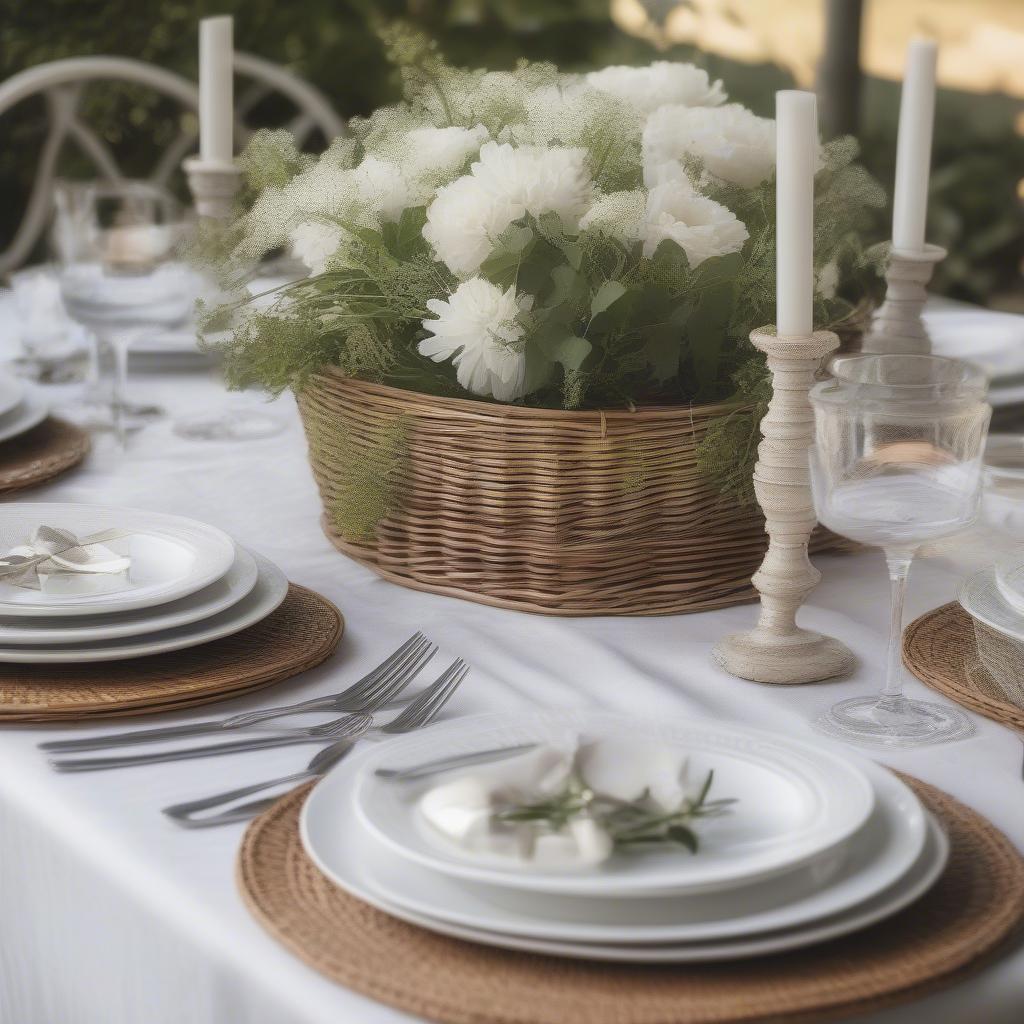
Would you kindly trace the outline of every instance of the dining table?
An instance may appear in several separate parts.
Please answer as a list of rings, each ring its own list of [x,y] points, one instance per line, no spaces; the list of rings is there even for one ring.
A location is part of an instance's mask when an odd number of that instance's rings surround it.
[[[875,691],[883,679],[888,608],[887,577],[881,552],[872,549],[814,559],[823,576],[801,613],[802,624],[843,640],[859,658],[852,676],[811,685],[767,686],[736,679],[714,665],[711,648],[723,635],[752,626],[757,608],[751,604],[682,616],[563,618],[505,610],[396,586],[332,548],[321,529],[319,501],[294,398],[226,391],[215,367],[188,370],[132,371],[132,397],[164,406],[169,414],[130,436],[123,450],[111,434],[96,434],[92,453],[80,468],[11,501],[64,501],[129,506],[180,514],[215,525],[280,565],[292,581],[319,591],[340,607],[348,626],[336,656],[298,678],[222,704],[129,720],[0,726],[0,1023],[13,1024],[398,1024],[412,1017],[347,990],[313,971],[267,934],[246,909],[235,883],[235,861],[245,824],[185,831],[160,812],[169,804],[299,770],[317,748],[298,746],[120,770],[57,774],[36,745],[113,726],[178,724],[337,691],[357,680],[418,629],[442,647],[424,680],[458,654],[472,664],[472,673],[442,717],[541,708],[602,708],[637,715],[714,718],[810,737],[815,714],[838,699]],[[961,742],[906,751],[870,750],[876,760],[941,788],[987,817],[1024,852],[1024,786],[1021,737],[1008,728],[972,713],[977,734]],[[1024,949],[1015,948],[964,981],[917,1001],[855,1019],[874,1024],[1019,1024],[1024,1010]],[[906,621],[954,598],[965,572],[1024,536],[1005,507],[999,522],[926,554],[913,566]],[[177,417],[236,408],[266,408],[285,428],[274,437],[243,441],[190,440],[173,433]],[[44,387],[56,413],[75,396],[77,384]],[[912,676],[906,685],[911,698],[930,692]],[[0,336],[0,359],[13,354],[13,343]]]

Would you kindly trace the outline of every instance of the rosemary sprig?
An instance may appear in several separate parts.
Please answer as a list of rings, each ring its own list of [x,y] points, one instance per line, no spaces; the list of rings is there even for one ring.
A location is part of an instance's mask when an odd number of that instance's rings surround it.
[[[508,824],[532,822],[545,825],[555,832],[563,831],[575,818],[592,819],[609,834],[616,848],[633,848],[646,845],[669,844],[682,847],[694,854],[699,850],[699,837],[692,824],[701,819],[720,817],[728,813],[735,800],[730,798],[708,799],[713,782],[714,772],[709,770],[697,794],[685,800],[677,810],[667,812],[655,806],[647,789],[634,801],[624,801],[591,789],[578,772],[574,772],[561,792],[546,800],[504,806],[494,812],[494,821]]]

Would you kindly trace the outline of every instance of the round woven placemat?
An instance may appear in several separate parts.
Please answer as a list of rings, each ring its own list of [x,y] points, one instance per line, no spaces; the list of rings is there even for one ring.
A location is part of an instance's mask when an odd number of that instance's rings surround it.
[[[128,660],[77,665],[0,665],[0,722],[36,722],[147,714],[172,710],[234,697],[280,682],[319,665],[335,651],[345,628],[339,609],[321,595],[291,583],[284,603],[266,619],[236,634],[197,647]]]
[[[77,426],[50,416],[37,426],[21,435],[0,443],[0,495],[7,495],[49,480],[81,462],[89,450],[90,444],[88,434]]]
[[[974,620],[958,603],[954,602],[930,611],[913,622],[905,629],[903,639],[903,657],[906,667],[925,684],[961,705],[1009,726],[1024,730],[1024,709],[1008,702],[1002,689],[993,679],[979,660]]]
[[[916,780],[907,779],[950,834],[952,849],[949,867],[934,888],[909,909],[859,934],[787,954],[723,964],[672,966],[621,965],[561,959],[500,950],[440,936],[402,922],[368,906],[327,881],[304,853],[298,833],[299,812],[310,786],[289,793],[249,826],[239,854],[237,873],[243,899],[266,929],[308,964],[342,985],[406,1011],[449,1024],[706,1024],[827,1020],[912,999],[962,978],[992,957],[1024,918],[1024,861],[1005,837],[980,816],[942,792]]]

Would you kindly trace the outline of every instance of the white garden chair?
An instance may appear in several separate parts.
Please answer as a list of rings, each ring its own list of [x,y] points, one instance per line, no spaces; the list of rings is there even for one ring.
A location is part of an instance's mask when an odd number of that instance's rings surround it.
[[[63,148],[70,143],[90,162],[98,178],[116,182],[123,178],[111,148],[80,118],[80,103],[88,85],[99,80],[147,87],[178,103],[184,112],[198,112],[198,88],[193,82],[171,71],[132,58],[93,56],[54,61],[28,69],[0,84],[0,117],[23,101],[41,95],[45,100],[49,127],[39,154],[39,163],[30,196],[14,238],[0,254],[0,275],[7,274],[25,262],[47,226],[52,210],[54,184]],[[243,145],[251,133],[245,119],[257,105],[273,93],[285,98],[297,112],[285,126],[295,137],[300,149],[318,131],[327,142],[344,131],[344,123],[323,95],[310,84],[277,65],[248,53],[234,54],[235,74],[249,83],[238,92],[235,129],[236,147]],[[192,118],[160,155],[148,179],[164,188],[185,157],[195,149],[197,120]]]

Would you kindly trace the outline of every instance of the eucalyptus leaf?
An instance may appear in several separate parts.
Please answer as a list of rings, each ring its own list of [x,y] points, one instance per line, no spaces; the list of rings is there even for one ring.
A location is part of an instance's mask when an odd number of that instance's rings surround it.
[[[605,282],[598,288],[591,301],[591,316],[595,317],[606,310],[624,296],[627,292],[627,288],[619,281],[613,280]]]

